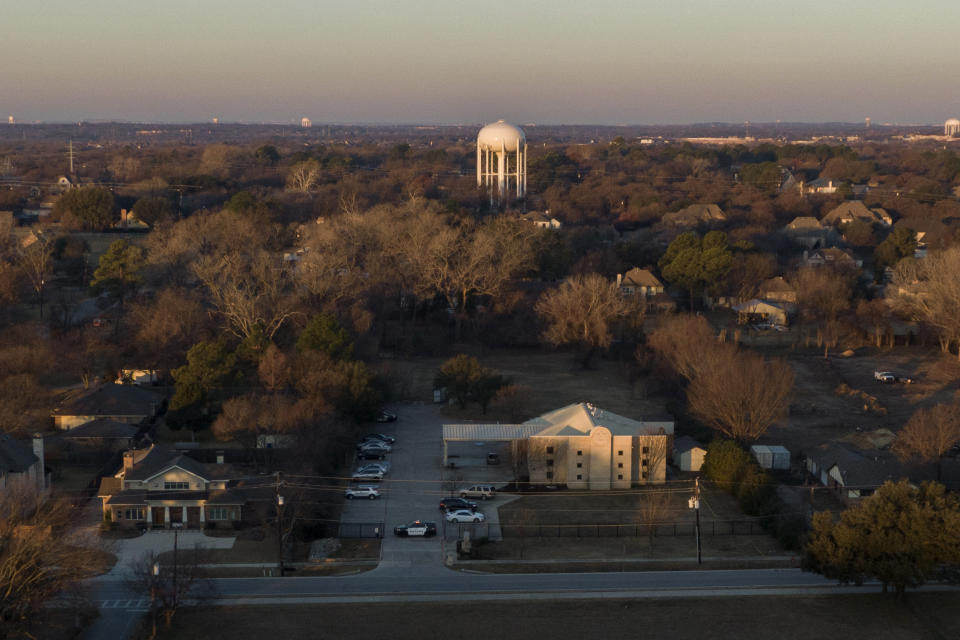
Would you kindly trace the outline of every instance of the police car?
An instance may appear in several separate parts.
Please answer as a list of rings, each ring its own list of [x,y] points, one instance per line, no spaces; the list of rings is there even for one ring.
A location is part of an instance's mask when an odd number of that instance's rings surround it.
[[[403,537],[407,537],[420,536],[424,537],[436,535],[437,531],[436,523],[417,520],[408,524],[396,526],[394,530],[395,535]]]

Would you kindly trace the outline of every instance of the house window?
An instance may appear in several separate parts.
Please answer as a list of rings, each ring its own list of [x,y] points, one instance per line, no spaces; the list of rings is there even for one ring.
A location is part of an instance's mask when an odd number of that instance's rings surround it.
[[[578,480],[582,480],[582,476],[581,474],[577,474],[576,479]]]
[[[648,446],[644,446],[643,448],[642,446],[642,453],[645,455],[649,454],[649,448]]]
[[[130,520],[143,520],[145,517],[145,510],[142,508],[129,508],[121,510],[121,515],[123,519]]]
[[[582,456],[583,454],[582,450],[578,450],[577,452],[577,456]]]
[[[553,467],[554,465],[554,460],[552,459],[547,459],[546,461],[546,465],[549,467]]]
[[[552,471],[548,471],[545,475],[547,479],[552,479],[553,477],[553,473]]]
[[[228,508],[224,507],[207,507],[206,519],[211,520],[225,520],[229,519],[230,514]]]
[[[576,467],[579,469],[580,468],[582,468],[583,464],[581,463],[577,463]]]
[[[643,471],[642,474],[642,478],[645,479],[648,477],[648,473],[645,471]]]
[[[618,463],[618,468],[622,469],[623,467],[623,463]]]
[[[648,466],[648,459],[643,459],[641,464],[645,467]]]
[[[549,454],[553,454],[554,452],[554,448],[553,446],[550,446],[546,447],[546,453]]]
[[[618,456],[623,456],[623,450],[618,450]]]
[[[618,474],[617,479],[619,480],[623,480],[623,476],[622,474]]]
[[[164,482],[164,490],[189,490],[189,482]]]

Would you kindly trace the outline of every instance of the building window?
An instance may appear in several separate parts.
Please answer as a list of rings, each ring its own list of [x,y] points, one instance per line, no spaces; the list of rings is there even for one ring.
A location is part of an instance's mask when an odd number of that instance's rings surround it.
[[[576,467],[577,467],[578,469],[583,467],[582,463],[577,463]]]
[[[211,520],[225,520],[229,519],[230,514],[228,509],[225,507],[206,507],[206,519]]]
[[[649,454],[649,448],[648,446],[644,446],[643,448],[642,446],[642,453],[645,455]]]
[[[648,477],[648,473],[645,471],[643,471],[642,474],[642,478],[645,479]]]
[[[552,471],[548,471],[545,475],[547,479],[552,479],[553,477],[553,473]]]
[[[583,454],[582,450],[578,450],[577,452],[577,456],[582,456]]]
[[[582,480],[582,476],[581,474],[577,474],[576,479],[578,480]]]
[[[623,480],[623,476],[622,474],[618,474],[617,479],[619,480]]]
[[[554,465],[554,460],[552,459],[547,459],[546,461],[546,465],[549,467],[553,467]]]
[[[620,456],[623,456],[623,450],[618,450],[618,454],[616,455]]]
[[[554,448],[553,446],[550,446],[546,447],[546,453],[549,454],[553,454],[554,452]]]
[[[641,464],[645,467],[648,466],[648,459],[643,459]]]
[[[618,468],[622,469],[623,467],[623,463],[618,463]]]
[[[121,516],[123,519],[130,520],[143,520],[145,517],[145,510],[142,508],[128,508],[126,509],[120,510]]]
[[[189,490],[189,482],[164,482],[164,490]]]

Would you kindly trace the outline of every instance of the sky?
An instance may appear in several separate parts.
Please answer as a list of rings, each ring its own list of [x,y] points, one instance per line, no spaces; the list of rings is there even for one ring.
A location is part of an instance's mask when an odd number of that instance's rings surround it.
[[[501,118],[520,123],[565,124],[671,124],[704,122],[845,121],[936,123],[960,115],[960,3],[953,0],[789,2],[773,0],[483,0],[191,0],[4,0],[0,5],[0,116],[14,115],[18,122],[100,120],[155,122],[296,122],[305,115],[317,123],[483,123]]]

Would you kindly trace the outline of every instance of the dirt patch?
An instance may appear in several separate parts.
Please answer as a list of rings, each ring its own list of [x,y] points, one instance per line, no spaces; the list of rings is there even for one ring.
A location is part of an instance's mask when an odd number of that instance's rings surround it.
[[[954,630],[960,629],[960,594],[911,594],[908,600],[923,602],[922,609],[876,594],[854,595],[728,598],[688,598],[665,600],[621,600],[492,602],[302,605],[260,607],[248,605],[218,608],[182,609],[176,615],[171,629],[160,634],[162,640],[203,640],[214,637],[259,640],[265,633],[290,640],[365,640],[386,635],[395,640],[453,637],[463,639],[547,637],[557,640],[595,638],[601,630],[614,635],[635,636],[638,629],[656,630],[655,637],[697,638],[703,640],[838,637],[854,640],[930,640],[937,637],[930,627]]]

